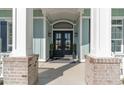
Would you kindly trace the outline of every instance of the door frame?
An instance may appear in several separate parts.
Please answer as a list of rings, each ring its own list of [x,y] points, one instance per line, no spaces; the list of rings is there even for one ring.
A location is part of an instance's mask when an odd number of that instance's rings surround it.
[[[53,40],[54,38],[53,43],[54,45],[55,43],[54,39],[55,41],[55,34],[56,32],[64,34],[64,32],[67,33],[71,33],[70,41],[71,39],[71,45],[73,45],[73,32],[69,30],[67,31],[68,30],[64,31],[54,31],[53,34]],[[73,55],[73,51],[70,52],[72,52],[71,55]],[[63,35],[62,34],[62,36],[63,36]],[[70,55],[70,54],[69,53],[69,55]]]
[[[72,38],[73,36],[73,42],[72,42],[74,45],[74,25],[76,25],[72,22],[67,20],[59,20],[57,21],[56,21],[51,24],[52,26],[52,44],[53,42],[53,32],[56,31],[72,31],[73,35]],[[55,24],[60,22],[65,22],[69,23],[73,25],[73,28],[71,29],[57,29],[53,28],[54,24]]]
[[[64,19],[55,21],[51,24],[50,24],[52,28],[51,36],[52,42],[53,45],[53,35],[54,31],[72,31],[73,35],[72,37],[73,39],[72,44],[74,44],[74,28],[76,24],[68,20],[62,20]],[[69,23],[74,27],[70,29],[69,29],[63,28],[65,29],[55,29],[53,26],[58,23],[60,23],[61,22],[65,22]]]

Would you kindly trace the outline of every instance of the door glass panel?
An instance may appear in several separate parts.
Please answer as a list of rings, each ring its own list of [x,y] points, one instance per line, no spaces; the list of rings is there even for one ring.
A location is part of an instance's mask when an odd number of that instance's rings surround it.
[[[70,50],[71,42],[70,37],[70,33],[65,33],[65,50]]]
[[[55,45],[56,43],[55,49],[57,50],[61,50],[61,33],[56,33],[56,38]]]

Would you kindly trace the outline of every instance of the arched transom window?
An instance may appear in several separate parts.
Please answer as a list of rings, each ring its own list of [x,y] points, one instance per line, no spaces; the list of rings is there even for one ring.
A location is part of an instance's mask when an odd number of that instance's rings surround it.
[[[54,29],[73,29],[73,24],[72,24],[68,22],[57,22],[59,23],[55,23],[53,26]]]

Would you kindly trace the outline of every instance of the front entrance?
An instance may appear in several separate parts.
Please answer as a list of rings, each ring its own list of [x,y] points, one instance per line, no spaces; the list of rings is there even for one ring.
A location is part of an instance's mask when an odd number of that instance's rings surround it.
[[[72,50],[73,42],[73,31],[53,31],[53,41],[54,47],[53,56],[56,57],[64,57],[66,55],[67,56],[68,55],[72,55],[73,49]]]

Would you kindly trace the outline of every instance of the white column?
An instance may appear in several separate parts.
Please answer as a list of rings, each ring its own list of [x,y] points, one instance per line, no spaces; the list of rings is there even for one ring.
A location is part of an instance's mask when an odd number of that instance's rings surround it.
[[[29,56],[33,54],[33,47],[32,49],[33,45],[33,9],[29,8],[16,8],[14,9],[13,10],[13,49],[11,54],[9,55],[11,56],[18,57],[22,57]]]
[[[90,35],[91,39],[90,41],[91,41],[90,49],[91,55],[92,55],[100,57],[110,57],[111,55],[111,8],[94,8],[92,9],[91,10],[91,37]]]

